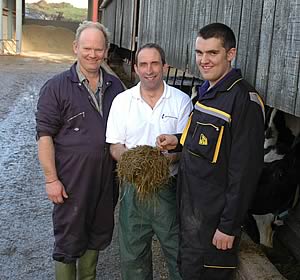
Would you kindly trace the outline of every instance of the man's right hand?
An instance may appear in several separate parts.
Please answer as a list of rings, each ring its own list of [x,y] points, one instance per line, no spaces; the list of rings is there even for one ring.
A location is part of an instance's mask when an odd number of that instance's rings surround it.
[[[172,150],[175,149],[178,143],[178,140],[176,136],[175,135],[165,134],[161,134],[163,135],[159,135],[156,139],[156,145],[160,150],[164,151],[168,150]]]
[[[49,200],[56,204],[60,204],[64,203],[64,199],[68,198],[68,196],[62,183],[58,180],[55,181],[50,183],[46,183],[46,192],[48,196]]]

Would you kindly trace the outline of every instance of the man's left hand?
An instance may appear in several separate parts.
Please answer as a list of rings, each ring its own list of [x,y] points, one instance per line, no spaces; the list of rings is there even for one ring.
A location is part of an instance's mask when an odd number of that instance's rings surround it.
[[[214,246],[218,249],[225,250],[230,249],[232,248],[235,237],[235,236],[228,235],[222,232],[217,229],[214,235],[212,242]]]

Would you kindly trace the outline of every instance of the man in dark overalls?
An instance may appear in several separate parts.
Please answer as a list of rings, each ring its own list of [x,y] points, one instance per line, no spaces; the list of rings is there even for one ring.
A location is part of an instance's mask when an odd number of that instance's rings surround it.
[[[178,179],[178,202],[180,222],[179,267],[183,280],[211,280],[218,279],[226,280],[231,279],[237,266],[237,255],[243,220],[256,188],[263,164],[264,122],[264,106],[256,90],[244,80],[239,69],[233,69],[230,65],[236,54],[236,43],[233,31],[226,25],[219,23],[214,23],[203,27],[199,32],[195,43],[196,61],[202,77],[206,80],[202,86],[197,88],[197,96],[194,101],[194,108],[187,125],[182,135],[160,135],[157,139],[157,144],[162,150],[182,149]]]
[[[54,203],[53,216],[53,221],[55,242],[53,256],[57,280],[88,280],[95,279],[98,251],[104,249],[110,244],[114,225],[114,207],[117,200],[117,191],[113,173],[114,164],[105,141],[106,124],[111,104],[114,98],[119,92],[123,91],[123,87],[119,79],[107,73],[101,66],[108,50],[109,44],[106,28],[99,23],[83,22],[77,30],[74,45],[74,51],[77,56],[77,60],[70,69],[50,79],[41,89],[36,115],[39,159],[45,176],[46,191],[49,199]]]

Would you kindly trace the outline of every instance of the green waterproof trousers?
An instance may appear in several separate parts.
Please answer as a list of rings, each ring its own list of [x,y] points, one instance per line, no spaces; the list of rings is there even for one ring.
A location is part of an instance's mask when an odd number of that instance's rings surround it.
[[[120,252],[122,280],[153,280],[152,261],[152,254],[151,247],[154,234],[157,236],[166,259],[169,272],[169,279],[174,280],[181,279],[177,267],[178,241],[178,223],[176,215],[176,181],[173,177],[168,185],[148,200],[141,201],[137,197],[135,187],[129,184],[125,184],[121,186],[121,193],[119,217],[119,236]]]

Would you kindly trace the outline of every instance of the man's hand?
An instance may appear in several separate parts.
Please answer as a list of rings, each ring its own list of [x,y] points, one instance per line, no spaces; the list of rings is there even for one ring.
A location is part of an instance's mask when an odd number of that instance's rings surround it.
[[[48,196],[49,200],[56,204],[60,204],[64,203],[64,199],[68,198],[68,196],[62,183],[58,180],[50,183],[46,183],[46,192]]]
[[[217,249],[225,250],[230,249],[232,248],[235,237],[236,236],[231,236],[226,234],[222,232],[217,229],[215,233],[213,238],[212,243]]]
[[[156,139],[156,145],[159,149],[164,151],[169,150],[175,149],[178,143],[178,140],[176,136],[175,135],[163,134],[161,135],[159,135]]]

